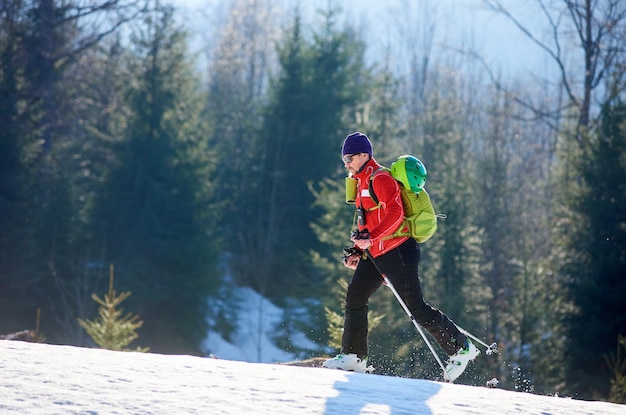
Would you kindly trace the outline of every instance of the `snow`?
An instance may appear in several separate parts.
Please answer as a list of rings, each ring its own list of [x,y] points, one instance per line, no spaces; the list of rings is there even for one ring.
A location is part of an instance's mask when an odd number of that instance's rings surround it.
[[[254,363],[180,355],[162,355],[150,353],[118,352],[95,349],[0,340],[0,414],[211,414],[320,414],[327,415],[350,414],[418,414],[441,415],[474,414],[504,415],[513,414],[558,415],[622,415],[626,413],[626,405],[583,401],[493,389],[367,374],[360,374],[317,368],[311,368],[262,363]]]
[[[222,335],[213,330],[209,331],[201,347],[206,355],[212,354],[224,359],[266,363],[294,360],[297,356],[276,346],[272,339],[283,319],[284,310],[276,306],[250,288],[233,286],[228,288],[232,291],[229,297],[234,297],[242,304],[246,304],[237,312],[235,332],[231,335],[231,342],[224,339]],[[294,347],[300,349],[319,350],[320,346],[308,339],[303,333],[295,332],[290,335],[290,344]]]

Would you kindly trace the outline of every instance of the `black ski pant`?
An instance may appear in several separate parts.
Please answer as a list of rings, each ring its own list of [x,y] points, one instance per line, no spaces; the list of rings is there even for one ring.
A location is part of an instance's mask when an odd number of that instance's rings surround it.
[[[417,322],[428,331],[442,348],[449,356],[455,354],[465,343],[466,337],[446,315],[424,301],[418,274],[418,266],[420,259],[419,244],[410,237],[406,242],[377,258],[361,259],[347,289],[344,322],[344,330],[342,340],[342,353],[354,353],[361,358],[367,357],[368,353],[367,339],[368,335],[368,320],[367,316],[369,299],[383,283],[382,272],[387,276],[411,312]]]

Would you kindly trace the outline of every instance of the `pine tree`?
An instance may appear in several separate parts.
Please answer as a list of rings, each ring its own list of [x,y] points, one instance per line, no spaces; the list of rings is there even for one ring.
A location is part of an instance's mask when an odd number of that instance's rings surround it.
[[[626,189],[626,119],[624,102],[605,104],[598,128],[586,138],[585,152],[578,158],[576,171],[580,174],[580,185],[569,185],[574,189],[573,196],[569,201],[570,213],[567,239],[569,258],[564,263],[563,272],[567,279],[568,292],[575,308],[568,320],[568,341],[567,346],[569,391],[585,398],[608,398],[610,373],[602,357],[613,351],[617,335],[626,335],[626,280],[624,271],[626,267]]]
[[[92,321],[79,319],[79,323],[87,332],[96,344],[105,349],[119,351],[128,351],[127,346],[139,337],[136,331],[143,325],[143,321],[139,320],[139,316],[128,313],[123,316],[123,310],[117,307],[131,295],[130,291],[122,292],[118,296],[113,288],[114,280],[114,268],[112,264],[110,267],[110,280],[108,293],[104,295],[103,300],[94,293],[91,298],[100,305],[98,313],[99,317]],[[137,347],[136,351],[147,352],[148,348]]]
[[[258,229],[250,229],[255,233],[246,240],[256,245],[243,250],[259,257],[250,259],[249,264],[260,264],[253,271],[257,289],[264,293],[276,292],[270,288],[279,285],[288,292],[296,294],[302,291],[302,281],[319,279],[312,272],[308,258],[310,249],[318,249],[319,245],[310,227],[310,221],[320,213],[313,204],[314,200],[308,185],[337,174],[341,165],[338,158],[341,141],[349,130],[344,115],[356,107],[365,89],[361,83],[366,76],[364,61],[363,43],[357,38],[351,37],[348,29],[338,29],[336,21],[340,10],[330,8],[322,17],[321,29],[309,40],[304,32],[300,17],[296,16],[288,37],[279,49],[281,72],[274,82],[272,93],[265,108],[262,134],[264,147],[259,158],[259,186],[254,197],[258,202],[258,218],[251,218],[248,223],[258,223]],[[301,266],[294,267],[293,257],[302,259],[296,262]]]
[[[618,346],[616,352],[607,357],[606,359],[608,366],[614,377],[611,381],[611,386],[609,400],[616,403],[626,403],[626,355],[623,353],[626,352],[626,336],[619,335],[618,338]]]
[[[206,299],[220,284],[216,265],[221,242],[215,226],[220,209],[215,209],[212,196],[215,155],[209,145],[210,130],[203,113],[204,95],[194,68],[195,63],[188,54],[186,32],[176,23],[172,8],[164,6],[145,15],[144,25],[131,34],[133,56],[129,57],[129,117],[120,140],[113,145],[115,162],[105,180],[103,195],[95,201],[94,218],[95,233],[102,239],[108,261],[116,263],[124,276],[146,321],[142,339],[157,352],[201,354],[200,347],[208,329]]]

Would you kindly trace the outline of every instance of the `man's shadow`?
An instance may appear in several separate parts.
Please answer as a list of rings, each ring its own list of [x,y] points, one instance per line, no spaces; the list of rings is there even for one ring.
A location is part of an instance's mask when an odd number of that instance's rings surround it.
[[[436,395],[441,387],[437,382],[375,375],[351,373],[347,372],[347,381],[336,381],[333,388],[338,392],[338,396],[327,399],[324,415],[357,415],[367,407],[371,411],[377,407],[381,407],[381,412],[399,415],[409,414],[416,415],[427,415],[432,413],[426,403],[432,396]]]

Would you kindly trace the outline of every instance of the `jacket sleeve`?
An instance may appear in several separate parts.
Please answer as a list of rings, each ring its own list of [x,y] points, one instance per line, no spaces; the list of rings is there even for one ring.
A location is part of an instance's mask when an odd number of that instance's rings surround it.
[[[373,244],[378,242],[379,239],[392,234],[399,228],[402,223],[404,216],[404,211],[398,183],[388,172],[375,175],[371,184],[380,204],[380,208],[372,211],[372,214],[379,215],[378,225],[372,229],[369,229],[371,239]]]

